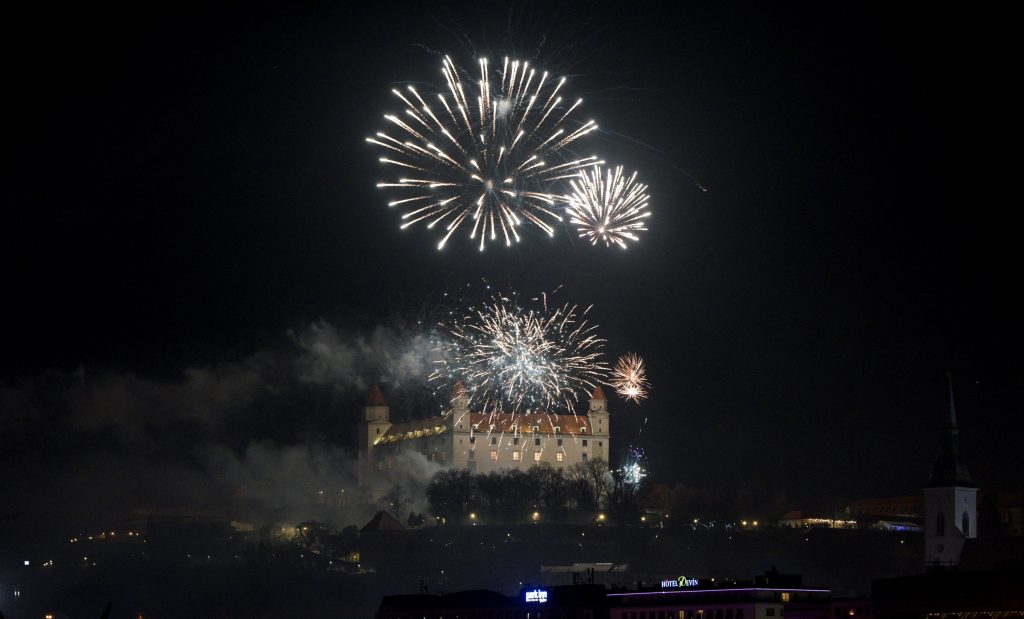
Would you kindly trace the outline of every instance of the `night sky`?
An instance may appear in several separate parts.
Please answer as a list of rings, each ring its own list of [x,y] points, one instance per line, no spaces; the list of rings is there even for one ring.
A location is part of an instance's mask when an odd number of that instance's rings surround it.
[[[303,363],[304,342],[327,329],[354,342],[388,324],[395,334],[438,295],[482,282],[531,294],[558,287],[561,300],[589,305],[613,356],[632,350],[646,357],[654,390],[642,407],[611,401],[615,454],[627,443],[644,447],[654,481],[711,487],[771,489],[796,509],[823,498],[917,494],[927,478],[946,416],[946,372],[953,372],[965,459],[981,489],[1018,489],[1024,482],[1022,345],[1015,156],[1019,126],[1007,92],[1015,74],[1006,16],[938,12],[933,4],[914,8],[735,5],[657,7],[628,2],[612,7],[418,3],[413,9],[375,2],[315,10],[244,6],[195,15],[177,6],[26,13],[8,21],[4,45],[9,163],[5,168],[3,352],[0,374],[0,463],[30,480],[10,491],[25,510],[47,489],[100,481],[67,475],[84,462],[130,463],[165,480],[172,462],[214,476],[210,444],[241,454],[248,444],[352,446],[361,382],[282,376]],[[595,118],[602,129],[585,148],[639,171],[653,198],[650,230],[628,251],[591,246],[563,229],[553,240],[535,233],[513,249],[494,244],[482,253],[458,235],[439,253],[436,234],[415,226],[402,232],[380,189],[379,152],[364,142],[397,107],[389,91],[395,85],[438,80],[442,52],[468,67],[477,55],[526,57],[569,79],[568,91],[585,99],[581,119]],[[346,369],[397,393],[387,370],[368,363]],[[125,503],[160,502],[159,482]]]

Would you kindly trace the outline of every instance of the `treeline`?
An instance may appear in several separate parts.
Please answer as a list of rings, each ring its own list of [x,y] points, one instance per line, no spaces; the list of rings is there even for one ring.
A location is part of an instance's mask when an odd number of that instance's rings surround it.
[[[507,523],[529,522],[539,519],[546,521],[564,521],[574,512],[594,514],[607,511],[607,518],[622,523],[631,522],[639,516],[639,485],[628,483],[618,470],[610,470],[606,461],[595,459],[575,464],[567,469],[556,469],[545,462],[528,470],[508,469],[495,472],[475,474],[463,469],[442,470],[435,474],[426,490],[431,513],[445,524],[460,524],[470,520]]]

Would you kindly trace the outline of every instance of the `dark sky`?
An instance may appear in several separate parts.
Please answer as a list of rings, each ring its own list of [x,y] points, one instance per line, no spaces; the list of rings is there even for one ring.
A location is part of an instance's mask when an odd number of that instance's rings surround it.
[[[611,356],[634,350],[647,359],[654,392],[641,407],[611,402],[618,449],[627,441],[645,448],[655,480],[730,487],[761,483],[800,502],[820,495],[853,497],[917,492],[926,480],[946,411],[945,372],[955,377],[966,461],[983,489],[1021,486],[1024,399],[1019,266],[1014,159],[1020,127],[1007,93],[1016,71],[1005,16],[940,12],[930,3],[914,7],[733,4],[658,6],[627,2],[615,7],[417,3],[413,8],[381,3],[294,10],[251,5],[193,14],[177,6],[26,13],[8,21],[4,47],[9,158],[5,171],[3,357],[0,378],[7,404],[32,401],[23,417],[37,416],[51,386],[79,372],[112,380],[127,376],[171,389],[204,367],[213,375],[291,345],[310,324],[322,319],[348,335],[396,321],[441,292],[485,279],[530,294],[562,285],[561,298],[593,307]],[[457,237],[444,252],[435,251],[436,236],[416,227],[403,231],[377,188],[379,153],[363,142],[396,107],[388,90],[398,84],[439,79],[439,51],[468,66],[476,55],[520,55],[570,78],[567,88],[585,98],[583,118],[595,118],[603,130],[588,145],[606,159],[638,169],[652,196],[651,230],[627,252],[592,247],[564,233],[482,253]],[[194,455],[194,444],[147,435],[145,447],[101,424],[83,430],[67,402],[44,429],[6,409],[7,466],[32,466],[32,450],[72,432],[63,461],[129,452],[150,463]],[[317,411],[319,436],[348,435],[342,423],[360,403],[358,393],[278,401],[267,409],[287,417],[291,406]],[[298,443],[305,435],[264,422],[218,427],[217,441],[242,447],[252,438]],[[220,389],[216,378],[188,389]]]

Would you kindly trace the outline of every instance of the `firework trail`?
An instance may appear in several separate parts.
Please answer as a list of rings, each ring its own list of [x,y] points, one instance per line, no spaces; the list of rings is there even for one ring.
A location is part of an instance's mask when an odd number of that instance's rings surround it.
[[[550,192],[551,182],[575,176],[580,170],[600,163],[595,156],[573,159],[565,157],[567,146],[598,127],[593,120],[573,127],[567,119],[583,100],[579,99],[565,108],[560,90],[567,79],[549,80],[547,71],[540,74],[527,63],[506,58],[500,71],[492,72],[487,59],[479,59],[480,81],[462,82],[459,69],[447,55],[441,68],[447,90],[432,97],[410,86],[392,91],[406,107],[403,115],[384,115],[393,129],[366,139],[386,152],[379,160],[402,175],[395,180],[378,183],[377,187],[399,189],[405,196],[388,204],[403,208],[402,229],[420,221],[431,229],[440,224],[445,232],[437,247],[441,250],[457,229],[468,229],[470,239],[479,239],[480,251],[489,240],[503,238],[506,245],[521,241],[519,227],[528,221],[553,237],[555,228],[550,223],[562,221],[556,205],[561,197]]]
[[[644,361],[639,355],[629,353],[619,358],[614,368],[609,383],[622,398],[638,403],[643,399],[647,397],[650,385],[647,379]]]
[[[614,243],[625,250],[628,241],[638,241],[637,232],[646,231],[646,221],[649,216],[647,186],[636,182],[636,171],[626,179],[621,166],[605,171],[598,166],[590,170],[580,171],[574,179],[570,180],[571,192],[562,199],[568,203],[566,210],[570,223],[576,225],[580,237],[588,239],[594,245],[602,241],[608,248]]]
[[[475,409],[490,414],[504,412],[516,415],[523,413],[575,413],[575,405],[608,377],[608,368],[601,358],[605,341],[596,335],[597,326],[586,321],[589,307],[581,311],[578,306],[568,304],[549,308],[546,294],[539,299],[536,307],[524,307],[515,296],[496,295],[478,308],[472,308],[459,318],[444,326],[449,335],[439,366],[431,376],[431,380],[441,380],[451,384],[458,380],[463,382]]]

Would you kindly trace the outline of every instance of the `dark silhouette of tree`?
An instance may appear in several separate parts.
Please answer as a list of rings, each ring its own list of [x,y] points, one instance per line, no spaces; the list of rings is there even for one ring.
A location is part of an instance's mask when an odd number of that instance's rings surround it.
[[[411,502],[411,500],[409,496],[399,484],[394,484],[381,498],[380,503],[382,508],[392,514],[397,519],[407,509]]]
[[[456,469],[437,471],[427,488],[427,496],[431,512],[435,516],[442,518],[449,524],[461,523],[469,512],[477,497],[477,481],[469,471]]]
[[[607,462],[602,459],[593,459],[574,464],[567,470],[567,475],[577,495],[577,505],[582,509],[600,509],[603,501],[607,494],[607,479],[609,470]]]
[[[633,524],[638,521],[640,513],[639,500],[640,484],[628,482],[621,469],[616,469],[610,472],[610,480],[608,484],[607,496],[608,510],[613,520],[620,525]]]

